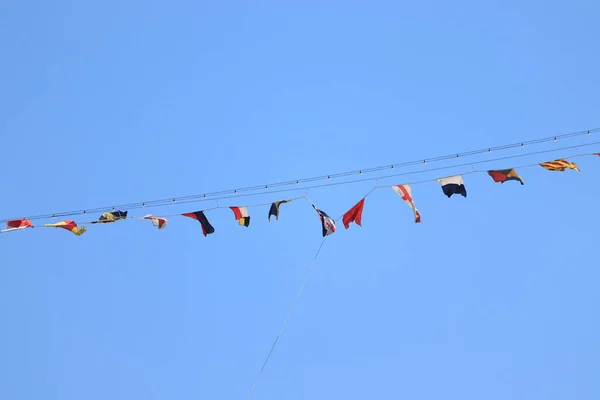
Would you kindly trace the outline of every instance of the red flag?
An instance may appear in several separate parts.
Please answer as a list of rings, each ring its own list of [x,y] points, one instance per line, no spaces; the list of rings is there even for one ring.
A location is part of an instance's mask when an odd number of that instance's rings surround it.
[[[13,220],[7,221],[7,225],[6,229],[5,229],[0,232],[7,232],[28,228],[32,228],[34,227],[30,220],[26,219],[16,219],[18,220]]]
[[[361,227],[361,222],[362,214],[364,206],[365,198],[363,198],[353,207],[347,212],[343,216],[342,220],[344,225],[348,230],[350,222],[354,222]]]

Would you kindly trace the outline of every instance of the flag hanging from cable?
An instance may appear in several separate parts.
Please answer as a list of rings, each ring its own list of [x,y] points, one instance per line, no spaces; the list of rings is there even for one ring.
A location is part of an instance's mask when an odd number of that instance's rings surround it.
[[[363,198],[354,206],[348,211],[344,214],[342,220],[345,227],[347,229],[349,228],[349,224],[352,222],[356,223],[358,226],[362,226],[361,224],[363,208],[364,208],[365,198]]]
[[[325,212],[318,209],[313,205],[313,207],[316,211],[318,214],[322,224],[322,233],[323,237],[327,236],[334,233],[336,229],[335,223]]]
[[[115,222],[122,219],[126,219],[127,215],[127,211],[122,211],[118,210],[120,211],[116,211],[108,212],[104,213],[100,216],[98,221],[93,221],[92,224],[101,223],[108,223]]]
[[[30,220],[26,219],[17,219],[13,220],[7,221],[6,225],[6,229],[5,229],[0,232],[8,232],[25,229],[28,228],[32,228],[34,227]]]
[[[214,227],[210,224],[203,211],[196,211],[198,212],[194,212],[182,214],[184,216],[197,220],[201,225],[204,236],[206,236],[215,232],[215,231]]]
[[[167,226],[168,222],[166,218],[159,217],[153,216],[149,214],[144,216],[143,219],[150,220],[154,226],[161,230]]]
[[[523,186],[524,183],[521,177],[517,173],[514,169],[506,169],[502,170],[489,170],[488,173],[491,178],[496,182],[503,183],[510,180],[514,180],[519,181]]]
[[[273,202],[269,210],[268,219],[270,223],[270,220],[271,216],[275,216],[276,220],[278,220],[279,216],[279,208],[281,204],[287,203],[291,201],[292,200],[283,200],[281,201]]]
[[[390,186],[413,210],[415,223],[421,223],[421,216],[419,211],[416,207],[413,200],[411,192],[411,188],[408,184],[396,185]]]
[[[250,218],[247,207],[239,207],[234,206],[229,208],[233,211],[236,220],[237,220],[239,224],[243,226],[248,227],[250,223]]]
[[[564,159],[558,159],[558,160],[547,162],[542,163],[539,165],[548,170],[553,171],[564,171],[567,169],[571,169],[580,172],[580,170],[575,162],[570,162]]]
[[[85,226],[79,227],[77,225],[74,221],[70,220],[66,220],[57,223],[51,224],[47,224],[43,225],[46,227],[50,227],[66,229],[67,230],[78,236],[79,236],[86,232],[86,228]]]
[[[462,176],[459,175],[449,177],[437,179],[437,180],[441,185],[444,194],[449,198],[454,194],[459,194],[466,198],[467,195],[466,188],[465,188]]]

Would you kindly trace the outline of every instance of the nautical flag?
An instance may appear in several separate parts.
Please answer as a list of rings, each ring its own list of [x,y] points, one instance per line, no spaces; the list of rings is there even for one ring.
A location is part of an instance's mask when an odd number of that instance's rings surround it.
[[[546,169],[552,171],[565,171],[568,167],[568,169],[572,169],[577,171],[580,172],[579,168],[575,162],[568,162],[567,160],[563,159],[558,159],[558,160],[547,162],[542,163],[539,165]]]
[[[412,208],[414,215],[415,223],[421,223],[421,216],[419,211],[416,207],[412,198],[410,185],[406,184],[401,185],[395,185],[390,187]]]
[[[67,221],[62,221],[57,223],[51,224],[46,224],[43,226],[48,227],[63,228],[73,233],[78,236],[79,236],[86,232],[86,228],[85,226],[81,227],[78,227],[76,223],[74,221],[70,220],[65,220]]]
[[[335,222],[324,212],[318,209],[313,205],[314,210],[315,209],[319,216],[322,223],[322,233],[323,237],[334,233],[336,229],[335,224]]]
[[[271,216],[275,216],[276,218],[276,220],[278,220],[279,214],[279,208],[280,204],[287,203],[291,201],[292,200],[283,200],[281,201],[273,202],[269,210],[268,219],[270,223],[270,218]]]
[[[91,222],[94,224],[97,223],[108,223],[115,222],[122,219],[126,219],[127,215],[127,211],[112,211],[114,212],[110,212],[104,213],[100,216],[98,221]]]
[[[211,225],[206,217],[202,211],[198,211],[196,212],[186,213],[181,215],[195,219],[200,222],[204,236],[214,233],[215,230],[213,226]]]
[[[248,227],[250,223],[250,218],[247,207],[230,207],[234,214],[235,218],[239,223],[241,225]]]
[[[468,196],[467,195],[466,189],[461,175],[458,175],[449,177],[437,179],[437,181],[441,184],[442,188],[444,194],[449,198],[454,194],[460,194],[464,197]]]
[[[359,201],[359,202],[343,215],[342,221],[346,229],[348,229],[351,222],[355,222],[357,225],[361,226],[362,213],[364,207],[365,197]]]
[[[524,184],[522,178],[518,175],[514,169],[506,169],[502,170],[489,170],[488,173],[492,178],[496,182],[504,183],[505,181],[514,180],[519,181],[523,186]]]
[[[146,219],[151,220],[152,224],[160,230],[167,226],[168,222],[166,218],[151,216],[153,215],[147,215],[142,218]]]
[[[26,219],[18,219],[14,220],[11,220],[6,222],[7,226],[6,229],[5,229],[0,232],[7,232],[24,229],[27,228],[32,228],[34,227],[30,220]]]

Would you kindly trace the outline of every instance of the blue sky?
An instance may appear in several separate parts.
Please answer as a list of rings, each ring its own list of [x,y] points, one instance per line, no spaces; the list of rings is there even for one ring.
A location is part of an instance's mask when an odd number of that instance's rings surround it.
[[[1,3],[0,43],[2,47],[0,143],[3,151],[1,218],[48,213],[220,190],[376,166],[599,127],[597,27],[600,9],[596,2],[304,2],[301,6],[275,2],[103,2],[22,2]],[[306,289],[254,393],[253,399],[406,398],[433,399],[597,399],[600,354],[595,230],[600,221],[597,211],[599,159],[578,158],[582,172],[551,173],[537,167],[519,171],[526,184],[495,184],[484,174],[464,176],[469,198],[445,198],[435,182],[412,188],[424,222],[416,226],[409,208],[390,190],[379,190],[367,198],[362,227],[343,228],[327,239]],[[0,302],[1,328],[0,399],[245,399],[321,240],[319,219],[306,201],[283,205],[279,222],[266,222],[268,207],[251,210],[251,227],[238,227],[228,209],[207,214],[218,232],[205,239],[196,221],[173,217],[165,230],[159,231],[143,220],[91,227],[81,238],[61,230],[37,229],[1,235]],[[327,213],[337,218],[373,186],[372,182],[312,190],[309,197]],[[211,202],[147,210],[156,214],[194,211],[215,205]],[[493,164],[489,168],[505,168],[544,160],[539,157]],[[270,202],[282,196],[267,194],[238,202]],[[579,144],[594,137],[539,147]]]

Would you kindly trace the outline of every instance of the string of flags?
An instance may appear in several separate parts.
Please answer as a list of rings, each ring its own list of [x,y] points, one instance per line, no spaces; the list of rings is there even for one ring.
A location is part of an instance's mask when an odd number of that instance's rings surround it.
[[[80,223],[81,227],[74,220],[67,220],[49,224],[35,225],[30,220],[25,218],[6,221],[6,228],[0,231],[2,233],[18,231],[36,227],[59,228],[69,231],[79,237],[87,231],[86,224],[106,224],[128,219],[128,211],[114,210],[100,215],[96,221]],[[387,186],[377,186],[361,199],[341,217],[345,229],[349,228],[351,223],[361,226],[364,206],[366,197],[377,188],[390,187],[412,210],[415,223],[421,223],[421,214],[415,204],[412,194],[412,190],[409,184]],[[281,200],[271,203],[267,217],[269,222],[273,216],[278,220],[280,216],[280,206],[295,200],[304,198],[308,200],[316,212],[320,220],[322,236],[326,237],[336,232],[336,220],[332,219],[326,212],[316,207],[306,195],[293,199]],[[455,175],[442,178],[434,179],[440,184],[443,194],[449,198],[456,194],[467,198],[467,192],[462,175]],[[493,170],[484,171],[491,177],[494,182],[503,183],[514,180],[524,186],[524,181],[514,168],[509,169]],[[172,215],[188,217],[199,222],[204,236],[215,233],[215,229],[206,216],[204,212],[222,207],[217,207],[210,209]],[[549,171],[556,171],[563,172],[568,169],[580,172],[579,166],[574,162],[562,158],[552,161],[542,163],[538,165]],[[244,206],[229,206],[235,218],[239,225],[249,228],[251,219],[248,208],[256,205],[248,205]],[[151,221],[152,225],[160,230],[164,229],[168,225],[167,216],[154,216],[149,214],[141,217],[129,217],[129,219],[141,219]],[[600,153],[594,153],[590,155],[600,156]]]

